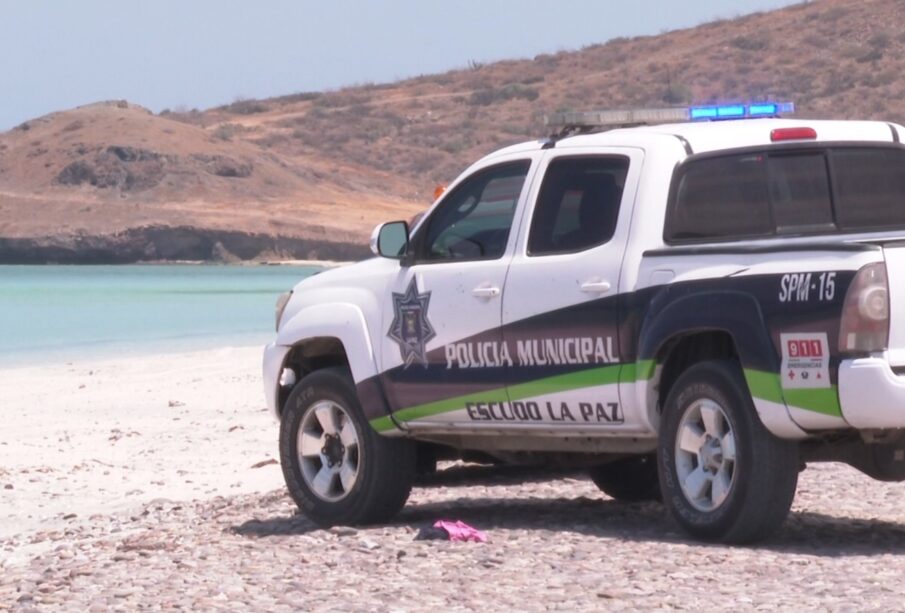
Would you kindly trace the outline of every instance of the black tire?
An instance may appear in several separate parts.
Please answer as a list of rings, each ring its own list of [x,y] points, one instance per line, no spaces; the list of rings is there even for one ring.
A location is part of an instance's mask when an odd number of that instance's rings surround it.
[[[627,502],[653,501],[661,499],[659,483],[657,462],[655,453],[622,459],[589,469],[589,475],[591,479],[599,489],[609,496],[617,500]]]
[[[320,526],[369,524],[387,521],[400,511],[409,496],[415,473],[415,446],[411,441],[382,436],[375,432],[363,415],[350,375],[346,369],[330,368],[316,371],[300,381],[289,395],[282,413],[279,444],[282,468],[288,491],[302,513]],[[339,476],[332,482],[338,493],[328,499],[316,492],[313,479],[305,477],[299,450],[299,431],[303,423],[310,424],[318,418],[315,408],[334,406],[342,410],[334,413],[343,425],[352,424],[356,436],[354,458],[343,458],[336,461],[337,466],[354,464],[356,476],[352,485],[346,490]],[[328,456],[309,456],[306,467],[309,473],[317,468]],[[328,435],[325,427],[321,440]],[[343,451],[347,448],[336,442]]]
[[[682,373],[672,388],[665,404],[659,439],[658,464],[663,500],[675,520],[691,535],[702,540],[741,544],[762,540],[775,531],[786,518],[795,494],[799,469],[798,447],[796,443],[779,439],[766,430],[756,413],[745,381],[737,364],[729,361],[700,362]],[[724,415],[723,426],[731,434],[734,450],[732,454],[726,437],[710,436],[706,429],[695,425],[696,416],[713,415],[714,402]],[[678,445],[679,430],[685,415],[689,438],[695,444]],[[708,493],[707,486],[699,487],[706,480],[693,478],[688,469],[692,466],[703,475],[712,475]],[[693,449],[701,440],[706,440],[697,456],[687,451],[676,452],[676,447]],[[687,477],[684,488],[680,483],[680,468]],[[705,492],[696,499],[692,492]],[[718,475],[722,482],[719,487],[715,486]],[[707,506],[709,497],[712,508],[700,508]],[[728,487],[725,475],[731,475]]]

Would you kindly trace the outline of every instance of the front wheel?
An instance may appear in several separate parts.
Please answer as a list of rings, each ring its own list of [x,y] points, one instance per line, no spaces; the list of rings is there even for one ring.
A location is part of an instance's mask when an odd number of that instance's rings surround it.
[[[758,418],[745,382],[737,365],[727,361],[710,361],[693,365],[681,375],[672,388],[665,404],[658,451],[658,468],[663,499],[675,519],[691,535],[706,540],[733,543],[747,543],[765,538],[779,527],[787,515],[795,493],[799,465],[797,444],[777,438],[765,429]]]
[[[410,492],[415,473],[415,447],[410,441],[379,436],[373,429],[363,415],[348,371],[330,368],[314,372],[298,383],[287,399],[281,419],[280,452],[283,474],[290,494],[302,512],[314,522],[322,526],[364,524],[385,521],[397,513],[404,505]]]

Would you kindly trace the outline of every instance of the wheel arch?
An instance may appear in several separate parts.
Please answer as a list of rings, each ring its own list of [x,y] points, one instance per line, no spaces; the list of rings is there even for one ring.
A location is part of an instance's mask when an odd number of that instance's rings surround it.
[[[736,361],[742,370],[751,397],[761,421],[775,435],[785,438],[801,438],[806,435],[791,419],[778,387],[765,394],[752,394],[752,386],[761,391],[759,373],[774,373],[779,371],[779,360],[756,296],[736,291],[707,291],[683,295],[650,312],[643,323],[638,346],[639,376],[636,382],[636,394],[646,410],[650,421],[658,426],[663,404],[677,378],[691,365],[707,359],[727,359]]]
[[[291,369],[295,376],[295,381],[290,385],[283,385],[279,387],[277,407],[277,415],[281,415],[285,402],[295,385],[310,373],[327,368],[340,368],[349,369],[348,358],[345,347],[340,339],[335,337],[313,337],[300,340],[289,348],[282,365],[282,369]]]
[[[711,328],[679,333],[668,339],[661,345],[654,359],[654,363],[659,367],[656,371],[658,375],[656,382],[657,402],[657,411],[662,411],[665,400],[679,376],[692,365],[705,360],[718,359],[734,361],[742,368],[742,363],[735,339],[729,331],[719,328]]]
[[[344,367],[349,370],[362,408],[369,419],[385,416],[388,412],[385,400],[379,389],[375,389],[378,374],[375,354],[367,321],[361,309],[357,305],[346,303],[320,303],[303,308],[282,326],[278,334],[277,343],[290,348],[287,353],[281,369],[292,368],[298,381],[307,374],[321,368]],[[278,392],[277,413],[281,413],[283,404],[293,386],[281,386]]]

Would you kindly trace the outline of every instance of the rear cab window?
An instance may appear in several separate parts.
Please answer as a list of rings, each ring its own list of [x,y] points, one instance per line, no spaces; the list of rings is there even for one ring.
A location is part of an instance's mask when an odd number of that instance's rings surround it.
[[[891,148],[887,149],[852,148],[835,152],[833,157],[836,197],[839,203],[837,210],[837,222],[840,228],[851,230],[879,230],[905,228],[905,151]]]
[[[905,148],[889,146],[831,146],[822,148],[784,149],[712,155],[691,160],[678,169],[673,181],[664,235],[667,243],[712,242],[783,235],[827,234],[856,231],[905,229]]]

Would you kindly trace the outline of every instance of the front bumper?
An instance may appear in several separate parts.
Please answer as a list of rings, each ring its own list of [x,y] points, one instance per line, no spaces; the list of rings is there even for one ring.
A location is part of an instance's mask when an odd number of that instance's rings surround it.
[[[291,347],[271,343],[265,346],[263,357],[263,378],[264,390],[267,406],[276,420],[279,421],[280,415],[278,400],[279,394],[279,383],[285,359],[291,348]]]
[[[895,374],[886,360],[881,358],[860,358],[841,362],[839,367],[838,378],[839,399],[844,420],[857,429],[888,429],[905,428],[905,378]]]

